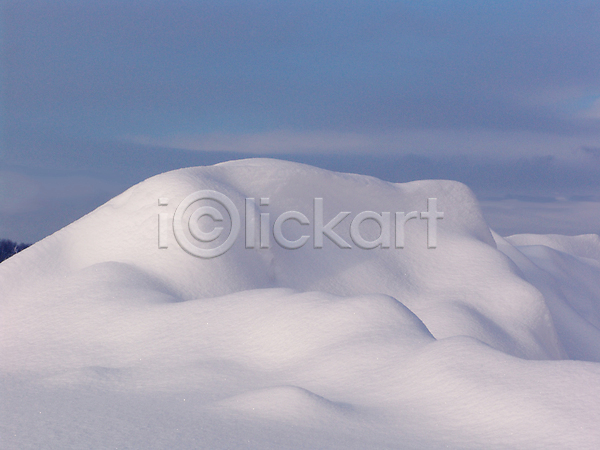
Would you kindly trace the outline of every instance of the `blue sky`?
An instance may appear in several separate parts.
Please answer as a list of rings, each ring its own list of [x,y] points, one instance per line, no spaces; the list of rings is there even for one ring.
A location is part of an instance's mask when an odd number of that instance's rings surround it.
[[[36,240],[143,178],[184,165],[196,165],[243,156],[262,155],[298,160],[333,169],[366,173],[394,181],[422,178],[453,178],[468,183],[482,199],[600,199],[600,4],[594,1],[548,2],[439,1],[379,2],[150,1],[19,1],[4,1],[2,8],[2,123],[0,199],[0,232],[13,238]],[[51,208],[46,226],[23,225],[44,208]],[[72,194],[84,179],[88,187],[81,195]]]

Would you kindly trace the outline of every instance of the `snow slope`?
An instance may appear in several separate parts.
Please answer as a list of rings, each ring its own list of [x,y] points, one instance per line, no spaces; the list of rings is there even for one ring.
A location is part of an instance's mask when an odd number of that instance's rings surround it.
[[[597,448],[600,444],[598,395],[600,391],[600,266],[598,237],[514,236],[504,239],[492,233],[482,218],[476,199],[466,186],[453,181],[421,181],[396,185],[360,175],[335,173],[295,163],[259,158],[173,171],[145,180],[76,222],[0,264],[0,370],[2,374],[1,448],[487,448]],[[193,256],[179,246],[172,229],[178,205],[192,193],[203,190],[217,191],[231,199],[241,218],[241,233],[227,252],[209,260]],[[308,235],[306,245],[294,250],[279,246],[270,228],[268,248],[260,248],[260,222],[255,223],[255,248],[245,248],[246,198],[255,198],[254,217],[269,213],[270,225],[287,210],[302,213],[311,224],[288,220],[281,228],[289,240]],[[392,219],[390,248],[359,249],[350,224],[361,211],[389,212]],[[418,217],[405,222],[405,248],[396,248],[395,212],[426,212],[431,197],[445,216],[437,222],[437,248],[428,248],[428,221]],[[323,198],[324,224],[341,212],[350,213],[333,229],[352,248],[340,248],[326,236],[321,249],[317,243],[315,198]],[[368,219],[357,228],[366,241],[376,240],[382,230]],[[199,227],[205,232],[214,227],[202,222]],[[231,230],[224,219],[224,237]],[[193,241],[201,249],[211,245]],[[228,212],[213,202],[223,216]]]

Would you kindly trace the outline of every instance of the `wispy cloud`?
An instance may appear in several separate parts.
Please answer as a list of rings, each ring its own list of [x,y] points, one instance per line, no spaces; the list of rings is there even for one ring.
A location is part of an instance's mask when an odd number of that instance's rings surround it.
[[[303,132],[284,130],[242,134],[209,133],[205,134],[178,134],[159,137],[148,135],[125,136],[121,140],[140,144],[198,151],[250,153],[260,155],[313,154],[328,154],[345,153],[351,155],[369,154],[386,155],[419,154],[433,156],[467,155],[476,156],[493,156],[499,160],[525,156],[530,157],[551,156],[561,159],[576,161],[580,156],[578,149],[592,149],[600,140],[600,133],[579,136],[557,135],[548,133],[521,131],[505,131],[478,129],[461,130],[447,129],[410,129],[404,130],[365,133],[355,132],[312,131]]]

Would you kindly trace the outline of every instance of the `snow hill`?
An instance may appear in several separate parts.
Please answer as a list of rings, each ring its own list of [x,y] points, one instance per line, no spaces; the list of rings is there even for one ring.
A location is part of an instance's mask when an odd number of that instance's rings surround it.
[[[0,264],[0,370],[2,378],[1,447],[9,449],[74,448],[179,448],[316,448],[479,449],[600,448],[600,242],[597,235],[571,237],[520,235],[502,238],[488,229],[472,191],[456,181],[428,181],[394,184],[359,175],[335,173],[300,164],[266,159],[252,159],[171,171],[140,183],[79,220]],[[232,242],[226,252],[210,258],[193,256],[195,249],[208,249]],[[444,218],[427,220],[428,199],[434,199]],[[318,228],[319,202],[321,198],[323,226],[341,214],[339,222],[328,231]],[[236,231],[231,209],[240,214],[238,239],[226,241]],[[206,198],[207,190],[225,196],[231,203]],[[221,236],[209,243],[195,239],[218,231]],[[189,197],[201,190],[205,199]]]

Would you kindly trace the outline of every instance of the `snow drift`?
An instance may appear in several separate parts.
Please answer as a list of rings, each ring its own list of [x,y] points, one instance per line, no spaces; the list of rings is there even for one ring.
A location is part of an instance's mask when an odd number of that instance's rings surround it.
[[[178,170],[153,177],[135,186],[88,215],[0,264],[0,366],[3,382],[2,447],[11,448],[499,448],[595,448],[599,446],[600,342],[600,244],[597,236],[514,236],[504,239],[491,232],[483,220],[476,199],[466,186],[453,181],[421,181],[396,185],[365,176],[335,173],[295,163],[258,159]],[[203,190],[217,191],[230,199],[240,213],[242,230],[230,250],[215,258],[198,258],[181,248],[173,233],[178,205],[192,193]],[[363,211],[396,213],[425,212],[432,197],[445,216],[437,222],[437,248],[428,248],[427,221],[417,217],[404,222],[404,247],[396,248],[398,236],[392,224],[392,245],[366,249],[354,244],[350,220]],[[322,198],[325,223],[341,212],[349,213],[333,230],[352,248],[342,248],[326,236],[321,249],[315,244],[315,198]],[[272,223],[286,211],[302,213],[311,224],[289,219],[282,227],[289,239],[308,236],[305,245],[293,250],[277,244]],[[268,235],[262,235],[258,222],[252,239],[268,239],[268,245],[247,248],[247,198],[255,215],[269,221]],[[372,219],[359,225],[359,234],[372,242],[384,232]]]

